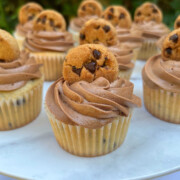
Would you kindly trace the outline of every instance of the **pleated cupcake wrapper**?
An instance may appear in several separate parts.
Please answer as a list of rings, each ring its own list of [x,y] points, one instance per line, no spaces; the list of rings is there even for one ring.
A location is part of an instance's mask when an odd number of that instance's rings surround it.
[[[156,44],[157,40],[153,39],[146,39],[143,43],[138,55],[138,58],[136,59],[142,60],[146,60],[151,57],[159,53],[160,53],[159,49]]]
[[[130,70],[119,70],[119,72],[118,77],[128,80],[131,78],[131,75],[133,71],[133,69],[128,69]]]
[[[77,31],[75,31],[70,28],[69,27],[69,32],[72,34],[73,38],[73,39],[75,42],[75,46],[78,46],[79,44],[79,32]]]
[[[153,115],[162,120],[172,123],[180,123],[180,93],[175,93],[171,92],[161,89],[153,89],[149,87],[144,83],[143,82],[144,90],[144,103],[147,110]]]
[[[52,81],[56,80],[62,76],[63,64],[66,54],[67,53],[30,53],[31,56],[35,57],[36,62],[39,63],[43,64],[42,71],[42,72],[44,76],[45,81]]]
[[[132,113],[132,109],[130,112],[128,117],[120,116],[115,120],[112,122],[102,127],[97,129],[93,129],[85,128],[81,126],[75,126],[66,124],[56,119],[49,111],[46,106],[46,108],[47,114],[49,118],[55,136],[57,141],[62,148],[68,152],[75,155],[79,156],[90,157],[103,155],[111,152],[118,148],[123,142],[126,136],[130,121]]]
[[[134,49],[133,50],[133,57],[132,61],[135,62],[136,62],[140,49],[139,47]]]
[[[29,123],[35,119],[37,117],[41,110],[42,98],[42,93],[43,79],[39,79],[37,83],[33,84],[35,86],[28,89],[23,93],[19,93],[19,95],[14,97],[13,94],[11,99],[11,97],[6,100],[6,98],[2,99],[0,103],[0,130],[10,130],[18,128],[23,126]]]

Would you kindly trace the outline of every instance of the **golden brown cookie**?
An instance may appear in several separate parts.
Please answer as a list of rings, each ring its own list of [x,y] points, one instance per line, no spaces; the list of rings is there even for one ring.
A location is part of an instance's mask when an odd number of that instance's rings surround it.
[[[28,3],[24,5],[20,8],[18,19],[19,17],[19,20],[20,24],[24,24],[29,21],[33,20],[43,9],[40,5],[36,3],[31,2],[29,3]]]
[[[83,0],[78,9],[78,15],[79,17],[90,16],[96,16],[100,17],[102,13],[102,5],[98,2],[95,0]]]
[[[175,30],[170,33],[169,34],[166,38],[163,43],[162,52],[162,56],[163,56],[165,60],[171,60],[169,59],[176,60],[180,60],[180,28]]]
[[[80,36],[79,38],[80,44],[104,44],[105,46],[109,46],[117,44],[117,39],[116,30],[111,23],[103,19],[95,18],[96,19],[92,19],[85,23],[85,24],[81,30],[80,32]]]
[[[45,10],[43,11],[38,15],[34,21],[33,30],[38,31],[65,31],[66,29],[66,23],[64,17],[59,13],[53,10]]]
[[[114,26],[118,26],[124,28],[130,28],[132,23],[131,17],[130,14],[127,9],[122,6],[109,6],[108,9],[107,7],[103,13],[103,16],[102,17],[107,20],[111,22]]]
[[[174,29],[176,29],[180,28],[180,14],[176,19],[174,25]]]
[[[135,22],[139,22],[148,21],[154,21],[158,23],[162,22],[162,13],[160,9],[159,10],[158,6],[153,3],[147,2],[144,3],[136,9],[134,17]]]
[[[14,37],[9,33],[1,29],[0,30],[0,61],[5,61],[9,62],[14,60],[18,58],[19,58],[20,52],[18,45]]]
[[[63,67],[63,75],[64,79],[68,81],[70,84],[77,81],[84,80],[88,82],[92,82],[94,80],[99,77],[104,77],[110,81],[111,82],[112,82],[117,78],[118,72],[118,64],[116,59],[114,55],[110,52],[109,52],[107,48],[102,45],[94,44],[84,44],[86,45],[81,45],[77,47],[70,50],[65,59]]]

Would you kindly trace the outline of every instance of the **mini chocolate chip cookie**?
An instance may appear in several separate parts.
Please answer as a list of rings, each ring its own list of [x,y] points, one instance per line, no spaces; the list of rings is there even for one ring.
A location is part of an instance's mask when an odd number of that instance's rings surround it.
[[[53,10],[45,10],[43,11],[38,15],[34,21],[33,28],[34,31],[65,31],[66,29],[66,23],[64,17],[59,13]]]
[[[176,19],[174,25],[174,29],[176,29],[180,28],[180,14]]]
[[[136,9],[134,17],[135,22],[139,23],[137,22],[150,21],[154,21],[158,23],[162,22],[162,13],[160,9],[159,9],[157,5],[154,4],[149,2],[146,2],[144,3]]]
[[[102,45],[94,44],[84,44],[86,45],[81,45],[77,47],[70,50],[65,59],[63,66],[63,75],[64,79],[70,83],[70,84],[77,81],[84,80],[88,82],[92,82],[94,80],[99,77],[104,77],[110,81],[111,82],[112,82],[117,78],[118,72],[118,64],[116,59],[114,55],[110,52],[109,52],[107,48]]]
[[[122,28],[130,28],[132,24],[132,20],[130,14],[127,9],[122,6],[109,6],[108,9],[107,7],[103,13],[103,16],[102,17],[107,20],[111,22],[114,26],[118,26]]]
[[[16,41],[13,36],[9,33],[1,29],[0,30],[0,60],[1,62],[5,61],[9,62],[15,60],[19,58],[20,52],[18,45]]]
[[[105,46],[109,46],[117,44],[117,36],[115,27],[109,22],[103,19],[95,18],[94,18],[85,23],[85,24],[81,30],[80,32],[80,36],[79,38],[80,44],[101,44],[101,43],[105,45]]]
[[[31,2],[29,3],[28,3],[21,7],[19,12],[19,16],[18,16],[20,24],[24,24],[29,21],[32,21],[43,9],[40,5],[36,3]]]
[[[90,16],[96,16],[100,17],[102,13],[102,5],[98,2],[95,0],[83,0],[78,9],[78,15],[79,17]]]
[[[171,59],[174,60],[178,60],[179,62],[180,58],[180,28],[178,29],[177,29],[171,32],[166,38],[163,43],[162,51],[162,55],[166,61],[167,60]]]

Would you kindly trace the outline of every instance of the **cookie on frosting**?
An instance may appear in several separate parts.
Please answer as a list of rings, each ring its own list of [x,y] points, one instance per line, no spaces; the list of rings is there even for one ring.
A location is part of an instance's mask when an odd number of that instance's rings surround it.
[[[13,36],[9,33],[1,29],[0,30],[0,59],[1,61],[5,61],[9,62],[14,60],[18,58],[19,58],[20,52],[18,45],[16,41]]]
[[[90,16],[96,16],[100,17],[102,13],[102,5],[98,2],[95,0],[83,0],[78,9],[78,15],[79,17]]]
[[[18,16],[20,24],[24,24],[29,21],[33,20],[43,9],[39,4],[33,2],[29,2],[31,3],[28,3],[21,7],[19,12],[19,16]]]
[[[118,72],[118,65],[117,61],[115,57],[112,53],[107,50],[107,48],[101,45],[95,44],[84,44],[86,45],[81,45],[75,48],[71,49],[67,55],[63,65],[63,75],[64,79],[70,83],[70,84],[77,81],[84,80],[88,82],[92,82],[94,80],[99,77],[104,77],[110,81],[111,82],[112,82],[117,78]]]
[[[127,9],[122,6],[109,6],[108,9],[107,7],[103,13],[103,16],[102,17],[107,20],[111,22],[114,26],[118,26],[122,28],[130,28],[132,23],[131,17],[130,14]]]
[[[176,19],[174,25],[174,29],[176,29],[180,28],[180,14]]]
[[[158,6],[153,3],[147,2],[144,3],[136,9],[134,17],[135,22],[151,21],[154,21],[158,23],[162,22],[162,13],[160,9],[159,10]]]
[[[180,60],[180,28],[178,29],[177,29],[171,32],[166,38],[163,43],[162,51],[162,55],[164,58],[165,59],[170,60],[168,59],[176,60]]]
[[[59,13],[53,10],[45,10],[41,12],[36,18],[34,22],[33,29],[33,30],[38,31],[65,31],[66,29],[66,23],[64,17]]]
[[[117,37],[115,28],[111,25],[111,23],[103,19],[95,18],[94,18],[85,23],[85,24],[81,30],[80,32],[80,36],[79,38],[80,44],[99,44],[101,43],[107,46],[114,45],[117,43]]]

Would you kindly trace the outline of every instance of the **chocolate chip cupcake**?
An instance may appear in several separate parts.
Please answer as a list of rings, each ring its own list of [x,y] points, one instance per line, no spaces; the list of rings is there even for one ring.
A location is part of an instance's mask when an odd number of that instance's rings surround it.
[[[19,23],[16,27],[16,29],[14,33],[14,36],[16,39],[20,48],[21,49],[22,49],[24,40],[28,32],[32,30],[33,25],[33,21],[35,18],[43,9],[38,3],[30,2],[21,7],[19,11],[18,17],[19,21]]]
[[[94,0],[83,0],[79,6],[77,13],[78,17],[74,18],[70,21],[69,32],[73,34],[73,38],[77,46],[79,43],[79,32],[80,30],[87,21],[93,18],[101,17],[102,13],[102,6],[98,1]]]
[[[41,110],[42,94],[43,79],[39,69],[40,69],[41,65],[40,64],[36,64],[35,60],[26,53],[24,51],[20,52],[18,45],[15,39],[7,32],[3,30],[0,30],[0,80],[0,130],[9,130],[21,127],[31,122],[37,117]]]
[[[122,144],[126,136],[132,113],[132,107],[141,107],[141,100],[137,96],[133,95],[133,84],[129,81],[117,78],[118,69],[116,65],[117,63],[116,59],[113,54],[101,45],[85,44],[87,45],[82,45],[70,50],[64,63],[63,78],[61,78],[50,86],[46,95],[45,105],[46,111],[53,129],[57,141],[62,148],[68,152],[75,155],[80,156],[90,157],[103,155],[115,150]]]
[[[103,19],[98,18],[94,18],[85,23],[80,32],[80,44],[102,44],[106,46],[115,56],[118,62],[119,72],[119,77],[124,78],[129,80],[131,76],[134,66],[133,58],[134,56],[133,52],[134,50],[122,44],[119,44],[115,27],[109,22]]]
[[[116,29],[117,34],[117,38],[121,45],[122,44],[126,47],[132,49],[133,49],[133,53],[134,55],[133,60],[136,61],[137,57],[137,55],[142,45],[143,40],[141,31],[136,30],[138,29],[133,29],[132,24],[132,20],[130,14],[127,9],[122,6],[117,6],[113,5],[106,8],[103,13],[102,17],[113,24]]]
[[[146,60],[153,55],[155,55],[159,53],[159,49],[156,44],[159,39],[163,36],[168,34],[169,32],[169,30],[166,25],[162,23],[163,16],[161,10],[154,4],[149,2],[145,2],[145,3],[138,7],[135,12],[134,17],[134,21],[133,28],[141,31],[143,36],[144,40],[143,44],[138,55],[138,59],[145,60]]]
[[[144,103],[146,108],[151,114],[160,119],[168,122],[175,123],[180,123],[180,109],[179,111],[180,103],[180,47],[180,28],[171,32],[166,38],[163,43],[162,51],[161,55],[157,55],[150,58],[147,62],[144,68],[142,73],[143,77],[144,95]]]
[[[66,30],[66,23],[62,15],[59,13],[53,10],[44,10],[38,15],[34,21],[33,26],[33,31],[28,34],[26,38],[24,43],[24,47],[37,62],[43,64],[42,72],[43,72],[46,81],[50,81],[57,80],[62,74],[62,69],[64,58],[68,50],[72,47],[73,47],[73,40],[72,35],[68,32]]]

